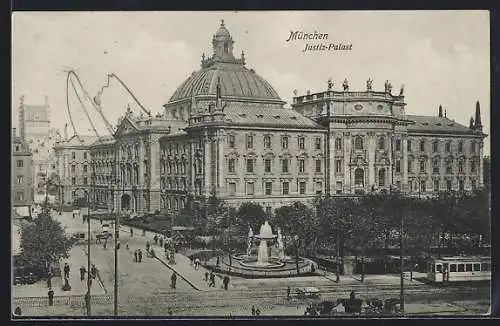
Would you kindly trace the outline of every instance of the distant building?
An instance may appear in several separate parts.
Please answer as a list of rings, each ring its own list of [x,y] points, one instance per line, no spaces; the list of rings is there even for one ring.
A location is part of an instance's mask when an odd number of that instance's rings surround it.
[[[32,205],[34,197],[33,181],[32,178],[33,160],[32,155],[26,145],[16,133],[16,128],[13,128],[12,133],[12,184],[11,192],[12,204],[14,207],[23,206],[28,206]]]
[[[97,136],[76,136],[76,135],[66,140],[58,142],[54,145],[56,172],[59,177],[60,184],[59,187],[59,198],[62,198],[64,204],[71,204],[80,195],[75,193],[75,189],[80,189],[89,190],[91,182],[91,168],[90,145],[97,140]]]
[[[56,173],[55,157],[53,148],[56,142],[63,139],[58,131],[50,127],[50,114],[48,100],[46,96],[44,105],[28,105],[24,103],[24,96],[22,96],[19,108],[19,121],[20,137],[27,145],[33,156],[33,178],[35,190],[41,192],[45,192],[45,183],[47,177],[53,177]]]

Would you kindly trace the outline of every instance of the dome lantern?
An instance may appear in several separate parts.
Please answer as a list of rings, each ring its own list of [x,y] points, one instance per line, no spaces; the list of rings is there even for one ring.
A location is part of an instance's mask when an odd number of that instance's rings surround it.
[[[213,57],[215,61],[224,62],[235,62],[236,60],[233,54],[233,46],[234,42],[229,32],[226,28],[223,20],[221,20],[221,24],[218,30],[214,36],[212,42],[213,46],[214,56]]]

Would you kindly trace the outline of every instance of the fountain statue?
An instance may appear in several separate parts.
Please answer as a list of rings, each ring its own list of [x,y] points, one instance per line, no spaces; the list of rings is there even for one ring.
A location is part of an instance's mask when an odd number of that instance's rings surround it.
[[[281,260],[279,261],[283,261],[285,257],[284,252],[284,247],[283,238],[281,233],[281,229],[278,228],[277,234],[278,232],[277,240],[278,250],[278,258]]]
[[[269,265],[269,256],[267,242],[272,240],[277,237],[272,232],[271,226],[269,225],[268,221],[264,221],[266,222],[261,226],[260,230],[260,234],[254,237],[260,240],[256,265],[260,266],[264,266]]]
[[[253,231],[251,227],[249,227],[248,239],[247,252],[246,251],[247,256],[250,256],[251,254],[251,250],[253,239],[254,236]]]

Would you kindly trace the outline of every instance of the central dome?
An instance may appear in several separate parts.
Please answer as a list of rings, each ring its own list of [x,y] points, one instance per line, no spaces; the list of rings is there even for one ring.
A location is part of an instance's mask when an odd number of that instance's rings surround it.
[[[281,103],[283,102],[272,86],[263,78],[256,74],[254,70],[245,68],[245,62],[244,53],[241,54],[241,58],[235,58],[233,54],[233,46],[234,42],[229,32],[222,21],[221,25],[212,40],[214,55],[206,59],[203,53],[201,65],[201,70],[192,73],[192,75],[180,85],[171,97],[168,103],[172,103],[190,99],[197,96],[216,96],[217,90],[217,83],[220,79],[220,88],[224,98],[237,100],[239,99],[247,101],[257,100],[275,103]]]

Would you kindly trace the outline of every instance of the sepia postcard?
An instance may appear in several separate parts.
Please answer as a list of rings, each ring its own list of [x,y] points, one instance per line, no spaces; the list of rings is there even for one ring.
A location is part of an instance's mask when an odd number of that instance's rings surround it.
[[[363,317],[484,316],[491,314],[490,85],[490,19],[488,11],[194,11],[108,12],[13,12],[12,17],[12,151],[11,156],[12,318],[160,317],[165,318]]]

